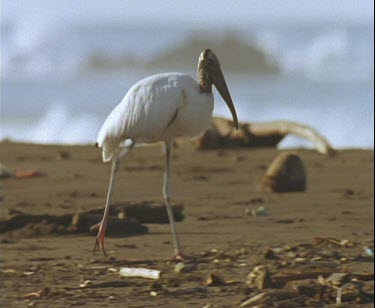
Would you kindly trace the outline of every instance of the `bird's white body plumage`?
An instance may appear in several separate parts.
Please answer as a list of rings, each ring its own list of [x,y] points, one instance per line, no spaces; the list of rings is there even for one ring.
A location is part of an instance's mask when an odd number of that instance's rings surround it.
[[[204,131],[209,127],[214,105],[214,102],[212,93],[201,93],[199,85],[195,79],[188,75],[180,73],[165,73],[151,76],[140,81],[133,86],[127,93],[121,102],[114,108],[105,121],[100,130],[97,141],[98,145],[103,151],[103,161],[106,162],[111,160],[118,151],[120,143],[126,139],[130,139],[138,143],[168,142],[177,137],[192,137]]]

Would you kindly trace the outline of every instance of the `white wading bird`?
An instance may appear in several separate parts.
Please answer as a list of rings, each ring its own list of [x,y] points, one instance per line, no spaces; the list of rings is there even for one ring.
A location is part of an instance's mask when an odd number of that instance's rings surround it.
[[[168,73],[151,76],[136,83],[127,93],[123,99],[108,116],[100,130],[96,144],[101,148],[104,162],[112,161],[111,175],[104,213],[102,221],[91,228],[99,228],[94,249],[94,253],[100,247],[105,256],[104,241],[114,179],[120,162],[129,152],[136,143],[145,143],[164,142],[166,151],[166,166],[164,177],[163,192],[171,229],[176,258],[182,258],[182,252],[176,231],[173,212],[170,203],[170,161],[171,145],[174,138],[183,136],[192,137],[204,131],[209,127],[214,105],[212,90],[212,85],[215,85],[220,94],[225,101],[233,117],[234,124],[238,130],[238,121],[235,109],[217,57],[210,49],[206,49],[200,55],[198,65],[198,82],[193,78],[183,73]],[[125,147],[121,145],[124,140],[131,140],[130,145]]]

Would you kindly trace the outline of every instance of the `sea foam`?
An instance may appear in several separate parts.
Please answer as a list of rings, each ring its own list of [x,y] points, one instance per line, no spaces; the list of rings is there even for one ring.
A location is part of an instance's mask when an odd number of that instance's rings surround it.
[[[96,136],[99,130],[101,124],[98,116],[88,113],[74,114],[66,105],[61,102],[54,102],[49,108],[40,118],[35,121],[30,123],[20,122],[17,123],[13,122],[8,125],[3,125],[0,135],[0,139],[4,139],[8,138],[15,141],[38,143],[45,144],[95,144],[96,140]]]

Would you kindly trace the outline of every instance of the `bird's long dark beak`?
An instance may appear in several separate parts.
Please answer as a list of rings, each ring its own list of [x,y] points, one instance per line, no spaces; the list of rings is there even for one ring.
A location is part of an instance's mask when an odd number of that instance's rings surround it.
[[[227,105],[231,113],[235,127],[238,131],[238,120],[236,111],[229,91],[223,74],[220,68],[219,68],[215,75],[214,82],[214,84],[221,96],[223,98]]]

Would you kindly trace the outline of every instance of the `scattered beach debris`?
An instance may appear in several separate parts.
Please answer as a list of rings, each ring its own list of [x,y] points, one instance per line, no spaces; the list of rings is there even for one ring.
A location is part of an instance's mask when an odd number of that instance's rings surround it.
[[[161,271],[144,268],[134,268],[122,267],[124,268],[120,268],[119,274],[124,277],[135,277],[140,278],[153,279],[155,280],[160,278]]]
[[[312,128],[306,125],[300,123],[288,121],[279,121],[256,123],[240,123],[238,132],[233,126],[232,121],[222,118],[214,117],[211,122],[211,127],[201,136],[195,139],[194,143],[197,149],[214,149],[236,147],[275,147],[289,134],[304,138],[312,142],[315,146],[317,151],[322,154],[333,155],[335,151],[325,138]]]
[[[351,253],[345,257],[361,265],[370,263],[366,260],[357,258],[363,247],[371,247],[371,241],[353,242],[331,238],[318,238],[306,243],[287,244],[280,246],[257,249],[251,253],[246,246],[226,249],[228,250],[211,249],[192,256],[188,262],[173,263],[162,260],[157,261],[143,260],[95,260],[79,267],[83,274],[77,287],[65,287],[54,292],[47,293],[42,291],[27,293],[24,300],[36,301],[56,294],[56,296],[66,296],[67,292],[83,289],[89,289],[93,292],[100,292],[105,289],[113,292],[112,288],[127,288],[126,293],[134,287],[139,288],[141,293],[154,297],[173,298],[177,297],[204,296],[210,295],[210,298],[215,299],[214,293],[239,294],[246,294],[245,298],[239,296],[232,306],[249,307],[320,307],[338,304],[345,305],[351,305],[370,304],[374,302],[374,276],[372,272],[363,271],[358,267],[348,267],[346,263],[340,263],[343,253]],[[232,264],[239,264],[253,254],[262,255],[262,251],[269,257],[254,259],[256,265],[246,280],[241,281],[224,279],[223,277],[234,278],[238,277],[233,270]],[[26,267],[18,273],[23,273],[25,279],[36,279],[40,277],[40,271],[45,268],[33,267]],[[116,274],[130,279],[113,280]],[[195,269],[193,274],[185,270],[191,266]],[[302,263],[294,261],[300,258],[306,260]],[[214,302],[211,307],[219,307],[218,302]],[[157,266],[160,270],[150,269]],[[96,282],[90,273],[94,273]],[[137,278],[143,278],[151,281],[142,280]],[[109,298],[107,292],[104,297]],[[70,265],[61,264],[65,267]],[[181,272],[186,274],[177,275]]]
[[[340,240],[338,240],[334,238],[328,237],[330,238],[316,237],[314,238],[314,242],[316,245],[325,244],[334,245],[340,247],[353,247],[354,245],[354,243],[346,239]]]
[[[319,306],[323,304],[346,303],[373,303],[374,299],[373,285],[374,273],[349,272],[347,266],[341,267],[343,256],[335,250],[348,251],[348,248],[356,247],[354,243],[345,239],[339,240],[332,238],[318,238],[309,243],[302,243],[294,245],[287,245],[283,247],[270,248],[265,254],[270,257],[264,259],[267,264],[257,266],[248,276],[246,283],[250,288],[249,298],[240,305],[246,307],[276,305],[280,307],[292,307]],[[302,258],[304,262],[296,262]],[[352,260],[357,260],[354,254]],[[293,262],[286,262],[289,258]],[[350,260],[348,255],[345,260]],[[273,257],[277,252],[277,258]]]
[[[262,286],[264,280],[260,279],[264,274],[252,277],[253,289],[262,290],[262,293],[254,295],[240,305],[240,307],[252,307],[256,305],[278,304],[278,307],[297,307],[308,306],[312,304],[353,302],[362,303],[370,303],[374,301],[373,292],[370,287],[364,288],[365,282],[357,279],[358,275],[343,273],[333,273],[327,278],[319,277],[319,279],[314,279],[311,277],[316,277],[317,273],[301,273],[299,276],[294,274],[290,275],[284,274],[285,281],[289,281],[286,283],[280,283],[279,276],[274,276],[268,272],[269,279],[273,283],[268,287],[260,289],[257,282]]]
[[[303,163],[300,157],[295,153],[285,152],[278,155],[273,161],[266,171],[264,175],[261,179],[257,187],[258,192],[259,191],[286,192],[301,192],[306,190],[307,181],[307,177],[305,168]]]

